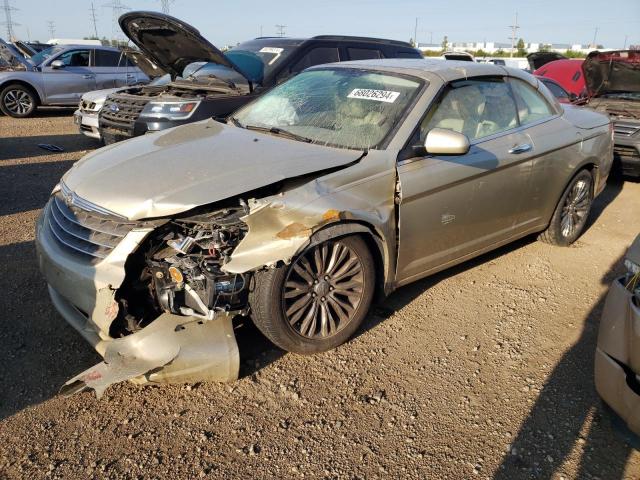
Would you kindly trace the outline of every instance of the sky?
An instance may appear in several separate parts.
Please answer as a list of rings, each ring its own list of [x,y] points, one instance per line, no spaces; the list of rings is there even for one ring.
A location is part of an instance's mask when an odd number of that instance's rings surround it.
[[[304,37],[323,34],[363,35],[409,41],[414,36],[415,22],[418,18],[417,41],[423,43],[441,43],[444,36],[451,42],[480,42],[485,41],[508,42],[517,11],[518,38],[537,43],[591,43],[596,34],[596,43],[609,48],[622,48],[624,44],[640,44],[640,0],[536,0],[516,2],[501,0],[456,1],[411,0],[319,0],[312,2],[300,0],[237,0],[233,1],[175,0],[170,4],[170,14],[196,27],[210,42],[219,47],[230,45],[261,35],[270,36],[277,34],[276,25],[286,25],[285,36]],[[10,0],[10,4],[17,9],[12,12],[15,33],[18,38],[45,41],[50,39],[48,21],[54,22],[56,38],[80,38],[93,35],[93,24],[90,18],[91,0]],[[94,0],[98,35],[111,38],[114,32],[112,9],[104,5],[113,4],[115,0]],[[160,0],[120,0],[132,10],[161,10]],[[6,37],[6,27],[0,24],[0,37]],[[0,10],[0,22],[4,21],[4,12]]]

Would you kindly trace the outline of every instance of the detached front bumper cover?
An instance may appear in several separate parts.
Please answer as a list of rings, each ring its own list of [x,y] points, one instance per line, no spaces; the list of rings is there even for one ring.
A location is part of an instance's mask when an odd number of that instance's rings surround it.
[[[108,386],[125,380],[134,379],[139,383],[153,383],[210,381],[229,382],[238,378],[239,368],[239,353],[232,326],[232,317],[223,313],[210,321],[203,321],[197,318],[168,314],[163,314],[148,326],[132,335],[110,341],[104,353],[104,361],[88,369],[65,383],[61,390],[63,394],[70,395],[90,388],[94,389],[99,399]]]

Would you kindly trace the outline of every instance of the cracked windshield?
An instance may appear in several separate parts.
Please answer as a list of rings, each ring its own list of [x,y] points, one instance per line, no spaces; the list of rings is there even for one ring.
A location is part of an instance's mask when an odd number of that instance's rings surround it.
[[[350,69],[307,71],[276,88],[242,110],[234,118],[236,125],[248,128],[262,129],[276,133],[284,132],[295,135],[298,140],[350,149],[364,149],[375,148],[382,142],[401,116],[420,86],[420,82],[397,76]]]

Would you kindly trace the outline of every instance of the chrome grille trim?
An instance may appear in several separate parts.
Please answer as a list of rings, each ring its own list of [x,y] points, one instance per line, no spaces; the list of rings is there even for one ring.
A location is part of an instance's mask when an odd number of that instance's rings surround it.
[[[120,242],[137,224],[124,220],[120,217],[103,215],[92,210],[86,210],[82,208],[85,204],[94,205],[76,196],[71,196],[66,192],[60,191],[51,198],[46,207],[45,214],[45,224],[59,245],[75,254],[81,254],[93,262],[99,261],[107,257]],[[65,198],[72,199],[73,203],[65,201]]]
[[[631,124],[616,122],[614,122],[614,131],[616,135],[625,136],[629,137],[635,135],[640,129],[640,124]]]

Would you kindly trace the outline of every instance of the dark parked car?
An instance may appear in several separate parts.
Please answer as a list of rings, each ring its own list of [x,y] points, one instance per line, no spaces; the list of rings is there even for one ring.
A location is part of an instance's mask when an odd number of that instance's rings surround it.
[[[107,98],[99,117],[100,132],[106,144],[136,136],[208,118],[223,118],[269,88],[311,66],[339,61],[390,58],[422,58],[422,54],[406,42],[369,38],[341,36],[319,36],[307,39],[264,37],[244,42],[224,53],[210,43],[193,27],[175,18],[156,12],[130,12],[120,17],[119,22],[124,33],[155,63],[172,76],[173,81],[164,87],[135,87],[114,93]]]

